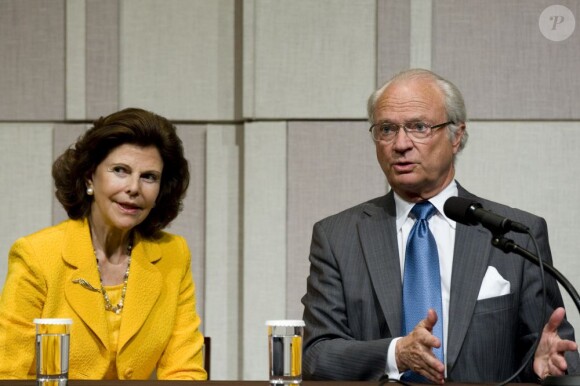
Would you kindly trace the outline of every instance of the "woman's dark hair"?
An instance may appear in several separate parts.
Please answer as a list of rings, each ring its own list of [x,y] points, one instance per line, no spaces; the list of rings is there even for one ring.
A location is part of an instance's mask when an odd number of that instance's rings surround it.
[[[94,126],[79,137],[75,144],[65,151],[53,164],[52,171],[56,189],[56,196],[71,219],[80,219],[89,216],[92,199],[86,192],[86,183],[92,176],[97,167],[108,155],[114,149],[124,144],[131,144],[143,147],[156,146],[163,161],[163,168],[160,189],[155,206],[145,220],[135,228],[143,237],[152,238],[175,218],[182,209],[182,202],[189,184],[189,170],[187,161],[184,156],[183,144],[176,132],[176,127],[165,118],[145,110],[134,108],[128,108],[94,121]]]

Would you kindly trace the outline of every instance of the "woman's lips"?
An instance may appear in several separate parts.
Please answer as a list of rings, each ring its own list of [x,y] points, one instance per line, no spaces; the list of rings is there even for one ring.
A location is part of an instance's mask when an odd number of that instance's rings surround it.
[[[133,214],[137,212],[141,209],[140,207],[134,204],[128,203],[117,203],[117,204],[123,212]]]

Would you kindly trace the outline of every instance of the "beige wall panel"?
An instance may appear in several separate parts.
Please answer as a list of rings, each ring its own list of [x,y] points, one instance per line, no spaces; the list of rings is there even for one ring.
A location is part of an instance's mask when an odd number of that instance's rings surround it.
[[[119,109],[119,27],[119,0],[86,0],[86,7],[86,90],[86,118],[93,120],[101,116],[105,116]]]
[[[545,38],[540,30],[539,21],[543,10],[555,2],[548,0],[507,1],[503,0],[444,0],[433,2],[433,69],[452,80],[463,91],[468,107],[468,116],[475,119],[580,119],[580,34],[577,27],[580,22],[580,2],[573,0],[563,0],[556,3],[567,7],[576,17],[576,31],[567,40],[556,42]]]
[[[431,68],[431,63],[432,23],[432,0],[411,0],[410,41],[410,67],[419,68]]]
[[[245,0],[242,9],[242,59],[242,76],[243,80],[242,89],[242,96],[243,100],[242,109],[243,117],[252,119],[255,115],[255,93],[254,86],[256,77],[255,42],[255,11],[255,0]]]
[[[377,86],[382,85],[395,74],[410,67],[431,68],[432,55],[432,0],[414,0],[408,1],[386,0],[379,0],[377,10],[378,30],[377,65]]]
[[[226,120],[234,118],[234,89],[235,85],[234,70],[234,0],[126,0],[121,2],[120,27],[120,107],[137,106],[153,110],[172,119],[187,120]]]
[[[244,23],[252,26],[253,34],[244,37],[244,46],[253,47],[253,61],[246,60],[245,64],[253,67],[253,92],[246,91],[246,95],[253,95],[253,111],[245,111],[250,118],[365,118],[364,102],[375,86],[375,47],[376,5],[374,0],[320,0],[315,2],[308,0],[283,1],[271,0],[256,0],[250,3],[256,7],[250,12],[244,13],[248,18],[253,16],[253,20],[244,19]]]
[[[580,122],[474,122],[469,125],[470,137],[469,142],[458,159],[457,178],[460,183],[474,194],[534,213],[545,218],[548,224],[554,265],[580,291],[580,247],[578,241],[578,233],[580,229],[577,219],[580,214],[580,203],[577,198],[580,193],[580,181],[577,177],[577,166],[580,162]],[[573,321],[576,329],[580,332],[580,318],[573,302],[567,299],[568,317]],[[518,255],[512,255],[507,258],[520,259]]]
[[[0,67],[2,71],[0,78],[0,120],[60,120],[64,119],[65,105],[65,8],[64,0],[2,0],[0,4]]]
[[[381,85],[394,74],[409,67],[410,63],[411,35],[411,1],[387,0],[377,0],[377,85]]]
[[[221,126],[211,125],[207,130],[206,193],[206,223],[205,310],[205,333],[212,338],[212,359],[211,378],[221,380],[235,380],[241,377],[238,356],[241,331],[239,322],[242,318],[241,296],[242,292],[242,283],[240,279],[242,272],[240,228],[240,150],[238,135],[241,131],[235,125]]]
[[[2,216],[0,223],[0,288],[3,288],[6,273],[8,252],[15,240],[20,237],[51,225],[52,187],[50,170],[52,155],[52,124],[34,124],[0,123],[0,162],[2,166],[0,170],[0,212]]]
[[[66,3],[66,119],[79,120],[85,119],[86,115],[86,89],[85,85],[86,79],[86,17],[86,0],[68,0]]]
[[[267,339],[265,321],[271,319],[284,319],[286,311],[286,152],[286,122],[258,122],[246,124],[244,129],[243,178],[243,301],[244,308],[241,329],[243,334],[242,345],[240,352],[243,368],[242,380],[266,380],[268,375]]]
[[[308,259],[313,226],[316,221],[355,205],[386,193],[387,189],[386,179],[377,161],[374,143],[368,133],[368,125],[364,122],[290,122],[288,130],[288,223],[287,304],[287,317],[301,319],[303,311],[301,300],[306,291],[306,281],[309,271],[309,263]]]

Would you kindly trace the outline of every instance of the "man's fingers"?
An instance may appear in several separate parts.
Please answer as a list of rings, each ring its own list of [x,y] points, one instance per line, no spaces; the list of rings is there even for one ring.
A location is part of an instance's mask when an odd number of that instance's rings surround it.
[[[435,356],[431,356],[425,360],[425,367],[419,371],[424,376],[430,380],[435,383],[442,383],[444,376],[444,366]]]
[[[432,331],[433,327],[434,327],[438,320],[438,318],[437,314],[433,309],[429,309],[426,318],[425,318],[419,322],[417,326],[426,328],[430,331]]]
[[[577,351],[578,345],[573,341],[560,338],[557,331],[565,316],[565,311],[563,307],[559,307],[554,310],[544,328],[542,334],[540,344],[535,354],[533,368],[537,375],[543,378],[549,375],[563,375],[567,369],[567,365],[564,354],[568,351]]]
[[[552,372],[553,375],[562,375],[567,369],[567,363],[564,357],[563,356],[559,356],[557,357],[553,357],[552,360],[553,366],[552,364],[551,368],[553,367],[557,369],[557,372]]]
[[[563,320],[565,315],[565,311],[563,307],[557,307],[551,315],[549,320],[547,324],[545,325],[544,330],[546,332],[556,332]]]
[[[576,351],[578,347],[576,342],[568,340],[559,340],[555,345],[555,350],[560,353],[562,353],[566,351]]]
[[[420,374],[435,383],[442,383],[444,376],[444,365],[431,353],[427,354],[427,353],[418,354],[410,357],[411,360],[409,365],[409,369],[416,373]]]

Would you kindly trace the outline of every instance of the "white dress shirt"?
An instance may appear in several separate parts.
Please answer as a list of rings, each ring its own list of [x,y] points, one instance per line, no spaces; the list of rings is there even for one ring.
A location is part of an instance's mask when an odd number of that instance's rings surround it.
[[[443,210],[444,203],[450,197],[458,195],[458,188],[454,179],[443,191],[428,200],[434,205],[437,211],[428,221],[430,230],[436,240],[439,258],[441,281],[443,315],[438,315],[438,323],[443,323],[444,358],[447,359],[447,342],[449,303],[455,236],[456,222],[446,217]],[[403,279],[407,238],[416,220],[408,215],[415,204],[407,202],[395,193],[394,195],[397,215],[396,222],[397,235],[401,272],[401,276]],[[401,338],[394,338],[389,346],[387,360],[387,374],[390,378],[399,379],[401,374],[397,368],[395,354],[396,342]]]

